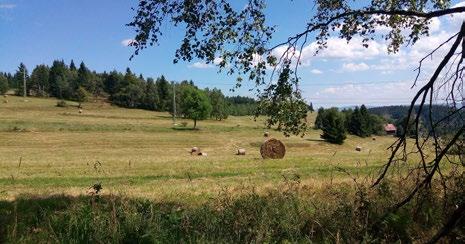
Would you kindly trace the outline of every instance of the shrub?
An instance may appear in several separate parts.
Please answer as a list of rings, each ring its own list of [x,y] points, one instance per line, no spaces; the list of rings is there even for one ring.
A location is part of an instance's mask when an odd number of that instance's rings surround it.
[[[68,107],[68,105],[66,101],[62,100],[58,101],[56,106],[59,107]]]

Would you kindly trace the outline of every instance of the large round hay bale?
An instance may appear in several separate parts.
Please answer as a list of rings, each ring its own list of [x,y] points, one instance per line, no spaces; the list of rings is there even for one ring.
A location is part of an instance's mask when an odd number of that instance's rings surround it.
[[[280,141],[276,139],[272,138],[268,140],[261,146],[260,151],[261,154],[264,159],[280,159],[284,157],[285,155],[286,150],[285,149],[285,145]]]
[[[237,155],[246,155],[246,150],[242,148],[239,148],[237,151]]]

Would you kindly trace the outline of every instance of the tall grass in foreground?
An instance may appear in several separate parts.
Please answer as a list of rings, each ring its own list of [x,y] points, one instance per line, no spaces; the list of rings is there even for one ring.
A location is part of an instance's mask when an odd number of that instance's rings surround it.
[[[423,198],[417,198],[400,211],[385,215],[387,207],[393,204],[401,193],[392,190],[395,183],[384,183],[376,189],[370,189],[357,185],[354,191],[353,185],[346,184],[329,186],[324,190],[315,191],[304,187],[295,179],[282,184],[278,189],[259,194],[252,189],[246,189],[239,195],[224,193],[201,206],[189,206],[173,202],[156,202],[138,199],[131,199],[119,196],[88,196],[72,197],[61,195],[46,197],[23,196],[11,202],[7,201],[0,202],[0,242],[119,243],[154,243],[207,242],[217,243],[272,242],[376,242],[422,242],[428,240],[443,224],[449,214],[454,210],[453,205],[465,200],[463,195],[446,196],[446,201],[434,186]],[[448,236],[446,241],[459,243],[465,241],[465,223],[462,219],[459,227]],[[461,187],[462,179],[458,179],[456,187]],[[438,202],[447,203],[443,206],[439,206]]]

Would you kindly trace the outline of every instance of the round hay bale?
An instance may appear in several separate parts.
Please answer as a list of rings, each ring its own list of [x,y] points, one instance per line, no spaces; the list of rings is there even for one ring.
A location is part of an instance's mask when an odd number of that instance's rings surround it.
[[[272,138],[268,140],[261,146],[260,151],[261,154],[264,159],[280,159],[284,157],[286,152],[285,145],[280,141],[276,139]]]
[[[191,153],[192,154],[197,152],[201,152],[200,151],[198,147],[192,147],[190,154]]]
[[[356,149],[356,151],[362,151],[362,147],[361,146],[357,146]]]
[[[83,110],[81,109],[79,109],[79,114],[82,114]]]
[[[264,137],[269,137],[269,132],[264,132]]]
[[[246,154],[246,150],[242,148],[239,148],[237,151],[237,155],[245,155]]]
[[[203,152],[198,152],[198,154],[196,155],[201,156],[207,156],[207,153]]]
[[[372,140],[375,141],[376,141],[376,137],[372,137]]]

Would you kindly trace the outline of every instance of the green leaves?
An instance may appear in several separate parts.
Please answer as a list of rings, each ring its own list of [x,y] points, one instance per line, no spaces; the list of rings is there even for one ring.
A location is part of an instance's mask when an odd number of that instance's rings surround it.
[[[190,86],[186,86],[183,91],[183,99],[181,102],[181,108],[183,115],[187,118],[194,120],[194,129],[196,126],[196,120],[202,120],[207,119],[210,115],[212,108],[208,96],[202,91],[194,87]]]
[[[133,45],[135,49],[134,55],[151,45],[158,45],[164,25],[170,24],[183,29],[184,33],[180,46],[175,52],[174,62],[200,59],[211,65],[218,58],[222,60],[217,66],[228,74],[238,76],[236,88],[240,87],[245,77],[257,86],[262,106],[260,113],[268,116],[268,126],[277,125],[286,135],[303,133],[306,128],[301,92],[298,88],[299,79],[297,74],[291,74],[291,69],[297,71],[300,59],[294,53],[302,48],[314,33],[319,50],[326,48],[328,39],[334,35],[349,41],[358,36],[364,41],[361,45],[368,49],[371,40],[384,39],[388,44],[388,52],[398,52],[400,47],[404,44],[412,45],[429,32],[428,25],[431,18],[447,14],[440,11],[450,6],[450,0],[426,0],[422,1],[400,0],[393,1],[376,0],[363,4],[358,4],[348,0],[315,0],[316,11],[313,16],[309,16],[305,29],[279,44],[271,46],[271,38],[276,28],[267,24],[265,12],[265,0],[248,0],[246,6],[239,8],[227,0],[145,0],[140,2],[133,19],[128,25],[137,32]],[[269,85],[262,91],[266,79],[273,80],[275,72],[279,77],[279,84]],[[272,51],[281,46],[288,47],[281,57],[272,56]],[[388,29],[388,33],[378,33],[380,26]],[[274,70],[270,77],[270,70]]]

